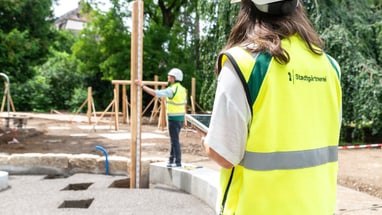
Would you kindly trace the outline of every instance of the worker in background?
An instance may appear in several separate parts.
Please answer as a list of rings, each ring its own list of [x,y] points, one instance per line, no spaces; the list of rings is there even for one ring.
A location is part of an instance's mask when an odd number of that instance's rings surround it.
[[[143,82],[139,80],[135,80],[135,84],[143,89],[147,93],[153,96],[162,97],[166,97],[166,110],[167,114],[169,135],[170,135],[171,147],[170,154],[168,162],[167,167],[182,167],[181,160],[181,145],[179,140],[180,132],[184,124],[185,111],[186,111],[185,107],[187,103],[187,92],[181,83],[183,79],[183,72],[177,68],[172,68],[168,73],[168,79],[169,85],[166,89],[158,90],[153,89],[143,84]]]

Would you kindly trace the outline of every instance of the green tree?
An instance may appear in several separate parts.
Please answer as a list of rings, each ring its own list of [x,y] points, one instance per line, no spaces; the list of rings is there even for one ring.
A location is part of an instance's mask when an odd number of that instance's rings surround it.
[[[382,46],[381,21],[381,1],[377,0],[362,1],[348,0],[329,0],[319,1],[303,0],[304,5],[307,9],[309,17],[317,30],[326,43],[326,52],[335,58],[340,64],[342,71],[343,103],[343,128],[351,127],[351,129],[343,129],[342,137],[348,137],[352,139],[365,140],[365,136],[368,131],[373,135],[381,133],[382,106],[381,75],[381,50]],[[200,96],[201,102],[207,110],[212,107],[215,79],[210,71],[214,71],[214,64],[218,51],[222,48],[227,38],[238,9],[236,5],[229,4],[229,1],[222,1],[210,0],[198,8],[206,25],[204,30],[206,34],[201,37],[200,46],[201,59],[203,67],[200,75],[205,80],[203,90]]]
[[[183,38],[186,37],[184,31],[180,25],[182,17],[181,10],[182,6],[188,1],[180,0],[168,1],[160,0],[156,2],[152,1],[146,1],[144,7],[145,15],[149,18],[145,27],[144,50],[144,78],[148,80],[152,79],[154,75],[158,75],[161,80],[167,80],[167,72],[173,67],[178,67],[185,72],[184,63],[189,60],[184,57],[187,53],[182,52],[186,44],[183,43]]]
[[[205,25],[202,29],[203,35],[201,35],[200,46],[200,51],[201,55],[200,58],[202,63],[202,67],[198,72],[198,76],[203,80],[202,87],[199,97],[199,101],[205,110],[212,110],[213,103],[216,86],[215,64],[218,56],[218,54],[225,44],[236,17],[239,10],[239,4],[232,4],[228,1],[211,0],[206,3],[206,2],[199,6],[198,11]]]
[[[72,33],[71,31],[67,30],[57,30],[55,39],[51,45],[51,49],[56,50],[54,51],[69,53],[67,54],[72,54],[72,52],[71,48],[76,41],[78,40],[78,36]]]
[[[2,72],[6,73],[11,81],[11,83],[23,83],[34,76],[33,67],[42,63],[45,61],[49,51],[50,44],[54,37],[54,33],[52,33],[51,28],[53,21],[53,16],[51,8],[52,4],[52,0],[30,0],[26,1],[6,0],[2,0],[0,6],[0,68],[2,68]]]
[[[162,82],[167,80],[167,74],[170,69],[175,67],[181,69],[184,74],[184,78],[183,83],[187,89],[191,90],[191,79],[197,75],[197,69],[200,65],[199,56],[197,50],[198,31],[197,24],[196,8],[199,1],[176,0],[172,1],[158,0],[160,1],[145,1],[144,9],[146,18],[144,34],[144,55],[143,78],[151,81],[156,74]],[[147,99],[150,96],[144,95]]]
[[[179,67],[185,74],[184,83],[190,86],[191,79],[195,73],[196,63],[190,63],[190,59],[195,59],[194,36],[193,17],[195,4],[186,4],[190,2],[183,0],[168,1],[161,0],[157,1],[144,1],[145,16],[144,39],[143,43],[144,47],[143,54],[144,58],[143,69],[143,80],[152,80],[154,75],[158,75],[160,80],[167,80],[167,72],[174,67]],[[123,4],[126,1],[112,1],[113,7],[105,13],[97,12],[93,12],[93,19],[86,29],[81,32],[81,37],[72,48],[73,52],[77,58],[83,62],[82,72],[104,80],[122,79],[125,80],[130,80],[130,34],[126,21],[130,16],[126,8]],[[97,90],[104,89],[100,92],[104,94],[107,91],[112,92],[112,90],[94,86],[98,81],[93,78],[91,82],[93,89]],[[93,98],[100,98],[108,104],[109,100],[100,95]],[[109,98],[112,99],[112,94],[108,94]],[[107,86],[112,86],[108,82]]]
[[[61,110],[72,110],[79,107],[87,95],[87,89],[81,85],[85,77],[77,72],[80,65],[80,62],[71,55],[71,51],[70,49],[77,39],[76,35],[69,31],[63,30],[53,32],[56,34],[55,41],[51,44],[49,57],[45,63],[41,65],[38,65],[33,68],[35,76],[24,83],[17,84],[17,87],[13,87],[12,91],[14,103],[17,104],[16,110],[22,110],[42,112],[46,112],[52,109]],[[81,97],[82,101],[78,101]]]
[[[79,70],[86,75],[86,84],[92,86],[95,103],[102,108],[106,107],[113,98],[113,90],[111,84],[111,80],[116,79],[125,80],[130,78],[130,34],[124,20],[129,14],[122,11],[128,11],[117,1],[113,1],[113,6],[105,13],[98,10],[93,10],[88,7],[84,7],[84,12],[91,13],[92,20],[84,30],[80,34],[79,40],[72,46],[73,54],[83,63]]]
[[[84,76],[77,72],[80,65],[80,62],[72,56],[64,52],[59,52],[53,51],[53,55],[41,66],[36,67],[36,76],[29,80],[14,91],[18,96],[14,99],[16,103],[36,112],[48,112],[53,109],[58,110],[73,110],[79,107],[86,98],[87,94],[87,86],[83,85]],[[86,93],[84,98],[76,98],[81,100],[74,100],[79,93],[79,89]]]
[[[331,55],[336,58],[341,67],[342,73],[343,103],[343,125],[342,134],[343,138],[348,137],[347,139],[365,140],[366,131],[371,130],[371,135],[376,135],[381,132],[382,105],[381,76],[381,52],[382,48],[381,31],[381,18],[380,1],[329,0],[325,1],[305,1],[308,7],[309,13],[322,38],[326,41],[326,51]]]

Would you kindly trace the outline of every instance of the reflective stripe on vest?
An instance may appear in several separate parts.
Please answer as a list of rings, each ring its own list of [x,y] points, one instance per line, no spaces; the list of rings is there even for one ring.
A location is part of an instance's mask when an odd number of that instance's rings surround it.
[[[332,146],[316,149],[297,151],[282,152],[262,153],[252,152],[246,151],[244,156],[244,160],[239,164],[243,166],[247,169],[260,171],[281,170],[295,169],[312,167],[324,164],[331,162],[336,162],[338,159],[338,146]]]

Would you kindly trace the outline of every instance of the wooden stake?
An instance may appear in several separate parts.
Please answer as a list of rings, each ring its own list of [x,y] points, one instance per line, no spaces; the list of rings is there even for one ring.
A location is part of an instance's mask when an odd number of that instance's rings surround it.
[[[126,89],[126,85],[122,85],[122,109],[123,119],[123,123],[125,123],[126,125],[127,121],[127,102]]]
[[[115,127],[115,131],[118,131],[119,129],[119,84],[116,84],[115,87],[114,96],[115,94],[114,101],[114,110],[115,116],[114,120],[115,119],[114,123]]]
[[[195,94],[196,94],[195,89],[196,83],[195,78],[192,78],[191,89],[191,98],[190,96],[191,104],[191,113],[194,114],[195,114],[195,97],[196,99]]]
[[[4,82],[4,86],[5,86],[2,102],[1,108],[0,112],[3,112],[5,103],[7,98],[9,85],[7,82]],[[13,112],[16,112],[13,102],[11,95],[9,95],[9,102],[11,106]]]
[[[87,108],[88,106],[87,113],[88,121],[89,125],[91,124],[91,120],[92,108],[93,101],[92,94],[92,87],[88,87],[88,92],[87,99],[88,97],[87,101],[88,101],[87,105],[88,103]]]
[[[88,87],[88,93],[87,97],[84,102],[83,102],[79,108],[75,113],[73,117],[72,117],[70,121],[72,122],[75,116],[77,116],[84,106],[87,104],[87,111],[88,123],[91,124],[91,119],[92,109],[93,111],[93,115],[96,120],[96,112],[93,99],[92,96],[92,87]]]
[[[99,119],[98,117],[98,119],[93,126],[93,130],[95,130],[95,126],[99,123],[97,122],[100,121],[104,115],[110,108],[111,107],[115,106],[114,105],[114,98],[112,101],[104,111],[101,115]]]

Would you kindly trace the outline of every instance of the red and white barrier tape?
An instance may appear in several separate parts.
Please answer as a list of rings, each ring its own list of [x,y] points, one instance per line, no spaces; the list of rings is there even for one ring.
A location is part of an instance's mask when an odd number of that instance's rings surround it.
[[[367,148],[382,147],[382,144],[366,144],[364,145],[359,145],[343,146],[339,146],[338,149],[354,149]]]

